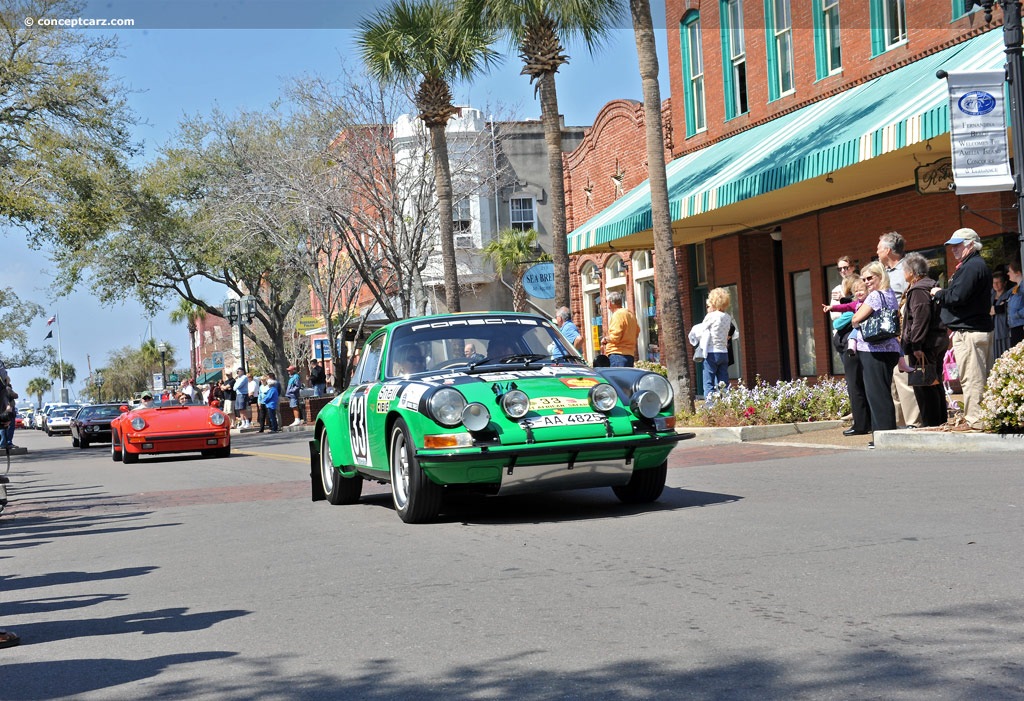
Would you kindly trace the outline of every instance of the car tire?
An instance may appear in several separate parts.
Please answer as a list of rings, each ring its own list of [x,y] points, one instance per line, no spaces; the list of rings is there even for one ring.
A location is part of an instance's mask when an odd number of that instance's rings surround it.
[[[659,498],[664,488],[667,474],[667,460],[656,467],[634,471],[628,483],[621,486],[616,486],[612,488],[615,494],[623,503],[636,504],[653,502]]]
[[[215,449],[212,452],[214,457],[219,458],[227,458],[231,457],[230,445],[224,447]]]
[[[358,475],[351,477],[343,477],[333,463],[328,436],[325,430],[322,434],[320,442],[320,471],[324,494],[328,502],[333,505],[345,505],[357,503],[360,499],[364,480]]]
[[[126,464],[134,464],[138,462],[139,458],[139,454],[130,452],[122,448],[122,461]]]
[[[114,462],[122,462],[122,453],[117,449],[118,445],[118,435],[116,431],[112,431],[111,440],[111,457]]]
[[[398,418],[391,432],[388,455],[390,467],[392,495],[396,511],[404,523],[421,523],[434,519],[440,510],[443,493],[442,487],[432,482],[420,468],[414,453],[415,447],[408,428],[404,420]]]
[[[80,439],[78,442],[78,447],[81,449],[86,449],[90,446],[88,441],[84,439]]]
[[[73,447],[80,447],[80,441],[79,439],[72,436],[72,443]]]

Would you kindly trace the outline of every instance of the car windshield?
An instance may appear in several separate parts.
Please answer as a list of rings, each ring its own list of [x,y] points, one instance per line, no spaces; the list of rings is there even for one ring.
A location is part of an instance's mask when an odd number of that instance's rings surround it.
[[[119,405],[112,405],[110,406],[96,406],[86,407],[82,409],[77,418],[80,419],[98,419],[118,417],[121,413]]]
[[[78,407],[73,408],[64,408],[55,410],[51,415],[51,418],[67,418],[75,415],[78,411]]]
[[[463,315],[453,318],[426,319],[397,327],[393,330],[389,346],[385,375],[390,378],[448,369],[475,370],[475,368],[497,364],[531,363],[544,364],[567,362],[576,364],[584,362],[572,347],[548,321],[537,317],[489,314],[485,315]]]

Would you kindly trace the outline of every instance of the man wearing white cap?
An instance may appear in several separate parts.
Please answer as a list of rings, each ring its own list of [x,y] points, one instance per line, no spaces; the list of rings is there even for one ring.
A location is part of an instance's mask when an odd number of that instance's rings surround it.
[[[990,313],[991,305],[992,273],[979,253],[982,247],[980,236],[972,228],[957,229],[945,244],[952,247],[951,251],[958,264],[945,290],[935,286],[930,292],[941,308],[940,317],[942,322],[952,333],[952,344],[963,392],[965,418],[969,429],[978,430],[983,427],[981,419],[981,400],[987,377],[993,361],[992,346],[993,319]]]

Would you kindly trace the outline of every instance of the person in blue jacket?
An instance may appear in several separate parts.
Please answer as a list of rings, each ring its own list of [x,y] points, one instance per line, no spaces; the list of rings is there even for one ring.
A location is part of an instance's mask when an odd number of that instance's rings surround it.
[[[273,373],[268,374],[267,387],[263,402],[265,406],[269,420],[271,432],[279,432],[278,419],[278,404],[280,396],[280,391],[278,383]]]
[[[1007,302],[1007,322],[1009,329],[1009,344],[1011,348],[1024,340],[1024,289],[1022,289],[1022,274],[1020,262],[1015,261],[1008,264],[1008,275],[1013,283]]]

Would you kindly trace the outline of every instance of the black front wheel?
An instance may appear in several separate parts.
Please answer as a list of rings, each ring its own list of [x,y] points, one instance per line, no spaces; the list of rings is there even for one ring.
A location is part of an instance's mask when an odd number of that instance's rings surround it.
[[[434,519],[440,511],[443,492],[442,487],[431,481],[419,466],[410,432],[404,420],[398,419],[393,427],[389,444],[389,455],[393,501],[399,516],[405,523],[420,523]]]
[[[358,475],[350,478],[341,476],[333,461],[329,439],[325,429],[320,439],[320,467],[321,479],[324,493],[329,503],[333,505],[353,504],[359,501],[363,485],[363,479]]]
[[[81,449],[87,449],[89,446],[89,441],[83,438],[78,440],[78,447]]]
[[[114,462],[122,462],[122,453],[118,449],[118,434],[114,430],[111,437],[111,457]]]
[[[629,504],[649,503],[658,500],[664,488],[667,475],[667,460],[656,467],[634,471],[629,481],[626,485],[612,487],[615,494],[622,502]]]

